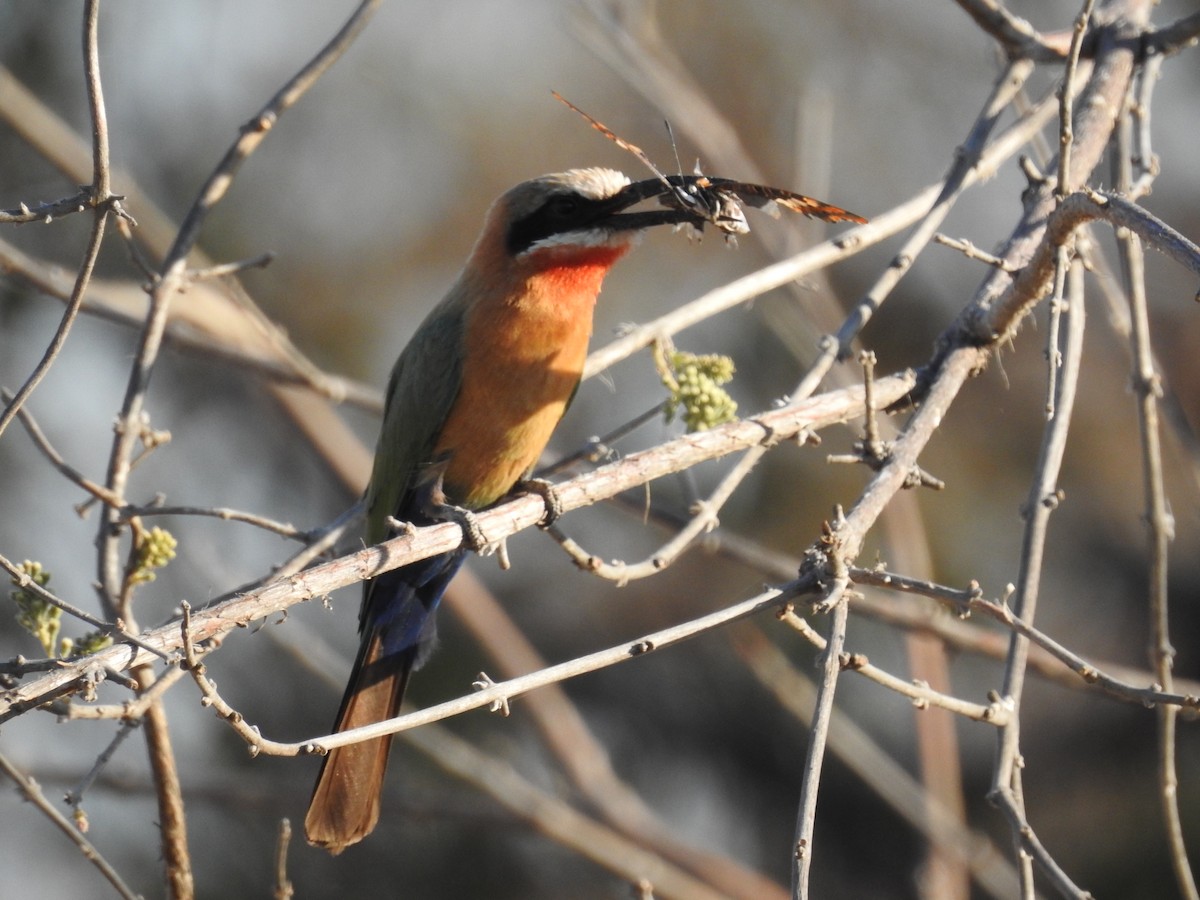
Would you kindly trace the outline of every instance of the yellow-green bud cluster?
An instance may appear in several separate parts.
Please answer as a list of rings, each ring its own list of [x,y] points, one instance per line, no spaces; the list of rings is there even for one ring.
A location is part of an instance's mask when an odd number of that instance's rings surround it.
[[[10,595],[18,609],[16,621],[39,641],[47,657],[67,658],[73,656],[84,656],[98,651],[112,644],[111,637],[99,631],[91,632],[76,640],[69,637],[59,638],[61,626],[62,610],[29,589],[18,586]],[[45,587],[50,579],[50,574],[39,562],[26,560],[18,568],[38,586]],[[13,576],[13,583],[19,586],[19,579]]]
[[[63,638],[60,645],[60,657],[65,658],[76,658],[90,655],[111,646],[113,642],[112,637],[100,631],[92,631],[75,640],[68,638]]]
[[[667,421],[671,420],[682,409],[681,417],[688,431],[700,431],[710,429],[736,418],[737,404],[722,386],[731,380],[735,371],[733,360],[727,356],[716,354],[701,355],[678,351],[670,353],[669,362],[675,385],[664,379],[664,383],[672,391],[665,408]]]
[[[136,585],[153,581],[156,577],[155,570],[166,566],[175,556],[177,541],[167,530],[157,526],[140,534],[137,550],[137,562],[130,578],[131,583]]]
[[[48,657],[54,657],[61,622],[62,610],[26,588],[19,587],[10,594],[18,609],[16,619],[18,624],[38,639]],[[21,571],[40,587],[44,587],[50,581],[50,574],[39,562],[26,560],[19,567]],[[18,585],[18,580],[14,575],[13,584]]]

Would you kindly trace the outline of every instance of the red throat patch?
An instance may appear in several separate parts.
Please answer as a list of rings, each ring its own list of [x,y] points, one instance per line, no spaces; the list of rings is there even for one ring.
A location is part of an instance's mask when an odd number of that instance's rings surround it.
[[[548,287],[552,293],[561,296],[587,295],[593,298],[599,292],[603,279],[609,270],[630,248],[630,243],[617,246],[550,248],[533,253],[530,258],[536,270],[533,277]]]

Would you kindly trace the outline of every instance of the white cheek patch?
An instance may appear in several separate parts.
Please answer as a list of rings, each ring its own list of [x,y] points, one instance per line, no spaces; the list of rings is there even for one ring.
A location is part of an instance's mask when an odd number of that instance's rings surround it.
[[[630,230],[616,230],[604,228],[590,228],[551,235],[535,242],[527,249],[518,254],[518,259],[541,250],[576,248],[586,249],[597,248],[607,248],[616,249],[630,246],[640,240],[642,232]]]

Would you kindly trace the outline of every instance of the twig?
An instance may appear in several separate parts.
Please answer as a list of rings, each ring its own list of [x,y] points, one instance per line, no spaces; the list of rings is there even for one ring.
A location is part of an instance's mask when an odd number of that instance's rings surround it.
[[[209,213],[225,195],[241,165],[258,148],[281,114],[293,106],[334,62],[342,56],[376,10],[380,0],[363,0],[337,34],[243,127],[240,134],[199,192],[160,268],[161,277],[152,290],[150,307],[118,420],[106,482],[111,493],[124,498],[134,443],[144,412],[145,393],[163,340],[170,300],[185,282],[187,257]],[[121,529],[117,512],[108,509],[102,517],[99,538],[99,579],[104,600],[128,618],[128,602],[122,584],[117,542]]]
[[[205,679],[202,665],[196,682],[202,685],[206,701],[246,742],[252,755],[293,756],[304,754],[323,754],[335,748],[409,730],[477,709],[507,703],[527,692],[630,660],[683,641],[772,607],[810,589],[808,581],[801,581],[778,589],[771,589],[707,615],[686,621],[632,640],[515,678],[499,682],[486,680],[487,686],[470,694],[374,724],[299,742],[279,742],[263,738],[257,728],[247,724],[239,712],[221,698],[214,685]]]
[[[1084,38],[1087,32],[1095,0],[1084,0],[1083,6],[1074,23],[1072,37],[1061,87],[1059,130],[1058,176],[1056,196],[1060,204],[1069,193],[1071,154],[1074,139],[1073,124],[1073,83]],[[1054,416],[1057,391],[1057,376],[1062,356],[1058,349],[1059,326],[1064,303],[1064,290],[1072,249],[1066,241],[1056,247],[1054,293],[1049,303],[1050,323],[1048,330],[1046,355],[1048,366],[1046,413],[1047,419]]]
[[[1141,688],[1104,671],[1104,667],[1091,663],[1071,651],[1015,614],[1006,603],[986,599],[974,581],[967,589],[956,589],[920,579],[906,577],[880,568],[869,569],[850,567],[851,578],[857,584],[869,584],[885,589],[902,591],[922,595],[950,606],[960,615],[981,613],[998,622],[1013,632],[1026,638],[1074,672],[1084,684],[1095,687],[1115,698],[1141,707],[1163,705],[1200,710],[1200,695],[1164,691],[1157,687]],[[942,637],[956,643],[953,637],[937,629],[930,622],[930,627]],[[861,600],[854,603],[856,609]]]
[[[1031,61],[1060,61],[1065,53],[1060,41],[1041,34],[1026,20],[1011,13],[997,0],[956,0],[959,6],[988,34],[1000,44],[1011,59],[1027,59]]]
[[[1137,401],[1145,511],[1144,516],[1149,529],[1148,609],[1150,632],[1150,662],[1161,690],[1172,691],[1175,650],[1169,636],[1169,545],[1176,531],[1165,488],[1158,406],[1162,391],[1153,356],[1142,246],[1137,233],[1126,228],[1117,233],[1123,279],[1131,310],[1132,381]],[[1178,801],[1178,777],[1176,759],[1176,708],[1166,705],[1158,707],[1158,771],[1161,808],[1172,866],[1181,895],[1192,900],[1200,897],[1187,853]],[[1129,143],[1124,132],[1118,140],[1120,186],[1128,188],[1132,179],[1132,163]]]
[[[1132,202],[1149,193],[1160,168],[1159,161],[1153,150],[1152,133],[1150,119],[1153,91],[1157,84],[1165,56],[1154,53],[1147,58],[1139,69],[1136,85],[1131,87],[1126,116],[1122,117],[1122,126],[1133,132],[1132,145],[1127,153],[1121,154],[1115,160],[1118,166],[1128,165],[1131,169],[1127,174],[1118,176],[1118,185]]]
[[[1000,726],[1008,719],[1008,710],[996,702],[985,705],[973,703],[933,690],[929,685],[903,680],[871,664],[866,656],[860,653],[843,652],[839,660],[842,670],[854,672],[902,696],[909,698],[918,710],[934,706],[975,721]],[[827,641],[812,626],[789,605],[779,615],[780,620],[789,625],[820,651],[826,651]]]
[[[243,511],[221,507],[207,507],[150,505],[148,506],[125,506],[120,509],[122,518],[165,516],[187,516],[210,517],[247,524],[292,540],[307,542],[311,540],[313,534],[298,529],[290,524],[275,521],[267,517]]]
[[[275,254],[271,252],[265,252],[254,257],[237,261],[212,265],[202,269],[190,271],[188,275],[189,282],[194,283],[205,280],[225,277],[238,274],[243,271],[253,268],[263,268],[267,266],[273,261]]]
[[[4,433],[13,418],[43,379],[60,353],[80,308],[102,244],[109,214],[121,212],[119,201],[111,195],[107,123],[99,67],[98,39],[99,0],[88,0],[85,6],[83,25],[83,48],[86,86],[93,132],[93,182],[89,189],[95,214],[83,260],[78,270],[68,303],[54,335],[41,360],[0,415],[0,436]]]
[[[524,695],[520,707],[522,715],[536,727],[547,750],[559,761],[565,776],[589,809],[594,809],[602,819],[637,844],[692,872],[716,889],[737,900],[783,900],[787,893],[775,882],[723,852],[700,849],[685,840],[671,824],[662,820],[637,791],[614,771],[608,751],[589,726],[587,721],[563,686],[552,685]],[[496,666],[500,677],[511,678],[549,665],[469,566],[460,572],[446,598],[458,618]],[[291,642],[309,651],[314,637],[304,636]],[[794,568],[780,580],[794,577]]]
[[[934,242],[959,251],[967,258],[980,261],[986,264],[1003,270],[1010,274],[1017,272],[1017,267],[997,256],[982,250],[966,239],[956,239],[939,232],[933,235]]]
[[[1096,900],[1091,893],[1081,890],[1070,878],[1041,843],[1033,829],[1024,818],[1021,810],[1017,807],[1011,794],[1005,794],[996,798],[996,804],[1008,819],[1014,838],[1019,844],[1021,852],[1036,862],[1062,896],[1076,900]],[[1027,891],[1021,896],[1032,897],[1036,895]]]
[[[829,454],[826,462],[833,464],[865,465],[873,471],[878,471],[886,465],[890,458],[892,442],[881,440],[878,416],[878,408],[873,397],[874,373],[876,358],[874,352],[865,350],[859,353],[859,361],[863,368],[864,404],[865,408],[863,437],[855,441],[850,454]],[[945,484],[915,463],[903,485],[906,488],[925,487],[940,491],[945,488]]]
[[[1032,625],[1038,600],[1049,519],[1060,500],[1057,486],[1076,394],[1082,351],[1085,319],[1081,269],[1077,264],[1073,271],[1065,344],[1062,354],[1062,375],[1053,405],[1055,411],[1045,430],[1025,510],[1027,521],[1023,536],[1020,567],[1014,604],[1015,615]],[[1005,798],[1004,803],[1024,820],[1024,806],[1014,793],[1013,784],[1020,751],[1020,711],[1028,654],[1028,640],[1023,634],[1013,634],[1001,689],[1002,702],[1011,707],[1014,716],[999,729],[991,796]],[[1019,852],[1023,845],[1023,835],[1014,829],[1014,847]],[[1023,882],[1026,894],[1032,889],[1031,883]]]
[[[273,888],[273,900],[290,900],[294,895],[294,887],[287,875],[287,856],[292,833],[289,819],[285,817],[280,822],[275,858],[275,882]]]
[[[1084,0],[1083,6],[1074,23],[1071,41],[1062,82],[1059,127],[1059,144],[1057,194],[1060,199],[1065,198],[1070,189],[1071,181],[1070,173],[1072,144],[1074,140],[1073,123],[1073,98],[1072,91],[1074,78],[1079,62],[1080,54],[1084,38],[1087,33],[1095,0]]]
[[[85,776],[71,789],[65,794],[65,801],[78,811],[81,807],[84,795],[111,759],[116,750],[123,744],[125,740],[140,723],[126,721],[120,726],[113,738],[97,758],[93,766]]]
[[[0,210],[0,224],[19,224],[37,222],[48,224],[55,218],[74,213],[81,213],[94,206],[95,194],[90,186],[86,186],[74,195],[54,201],[43,202],[31,207],[22,202],[17,208]]]
[[[989,895],[1001,900],[1011,897],[1017,876],[993,843],[982,833],[965,829],[961,819],[923,789],[910,773],[845,713],[835,707],[829,729],[829,747],[843,764],[852,771],[916,831],[926,836],[930,843],[965,863],[974,879]],[[783,709],[809,728],[816,702],[816,689],[810,678],[798,671],[785,654],[757,628],[748,624],[731,631],[734,648],[761,684],[771,692]]]
[[[183,666],[201,691],[203,706],[213,709],[219,718],[224,719],[247,744],[252,756],[256,756],[261,748],[261,734],[257,728],[248,724],[243,716],[221,696],[215,683],[207,677],[207,669],[200,660],[201,656],[200,648],[193,642],[191,628],[192,617],[191,606],[185,601],[181,606],[180,630],[184,657]],[[219,647],[222,640],[218,637],[208,640],[202,651],[204,655]]]
[[[134,893],[115,870],[83,834],[46,799],[38,783],[32,778],[25,775],[11,763],[7,757],[0,752],[0,770],[15,782],[22,795],[37,808],[64,834],[75,844],[85,858],[92,863],[120,896],[126,900],[141,900],[141,895]]]
[[[1062,354],[1059,348],[1059,339],[1061,319],[1067,304],[1065,297],[1065,287],[1073,249],[1065,244],[1057,248],[1053,292],[1048,304],[1049,323],[1045,356],[1047,363],[1047,385],[1044,412],[1047,419],[1052,419],[1055,414],[1059,370],[1062,364]]]
[[[792,863],[792,893],[795,900],[806,900],[809,896],[809,878],[812,865],[817,799],[821,773],[833,710],[833,700],[839,674],[848,618],[848,605],[844,598],[836,599],[846,588],[849,580],[835,579],[824,602],[833,601],[833,612],[830,622],[830,635],[821,659],[822,678],[819,684],[806,753],[798,811]]]
[[[1171,55],[1196,45],[1200,38],[1200,11],[1175,21],[1170,25],[1150,32],[1144,37],[1147,49],[1165,55]]]
[[[17,416],[36,447],[62,475],[88,493],[94,498],[109,504],[117,504],[119,500],[102,485],[89,479],[73,467],[68,464],[53,446],[28,409],[22,406],[16,410]],[[0,389],[0,398],[7,402],[13,401],[13,395],[6,389]]]
[[[187,822],[177,763],[172,744],[166,712],[162,702],[152,702],[146,706],[142,720],[158,812],[158,822],[161,833],[160,843],[168,895],[173,900],[190,900],[196,895],[187,832]],[[143,691],[149,690],[155,683],[154,673],[148,663],[133,667],[132,672]]]
[[[66,702],[59,704],[52,711],[68,720],[84,720],[113,719],[129,723],[140,722],[147,708],[153,703],[158,702],[167,691],[187,673],[183,669],[176,665],[161,672],[150,687],[124,703],[87,705],[76,702]],[[111,671],[108,675],[109,680],[114,680]],[[133,689],[138,688],[135,682]]]

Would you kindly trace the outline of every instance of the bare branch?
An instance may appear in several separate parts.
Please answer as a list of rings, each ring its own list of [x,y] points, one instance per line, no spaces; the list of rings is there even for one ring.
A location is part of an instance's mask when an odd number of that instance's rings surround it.
[[[334,62],[342,56],[376,11],[380,0],[364,0],[339,31],[247,124],[201,189],[162,264],[160,280],[153,287],[149,311],[119,417],[106,482],[111,493],[124,498],[134,444],[144,411],[144,397],[159,351],[168,318],[169,301],[185,282],[187,257],[208,214],[225,195],[242,163],[258,148],[281,114],[293,106]],[[130,618],[127,592],[122,585],[117,540],[121,531],[116,512],[110,509],[103,515],[99,535],[99,578],[102,589],[102,600],[126,618]]]
[[[19,224],[37,222],[48,224],[54,219],[73,213],[81,213],[94,207],[94,193],[91,187],[85,186],[72,196],[53,201],[42,202],[31,207],[24,203],[13,209],[0,210],[0,224]]]
[[[294,888],[290,880],[287,876],[287,855],[292,834],[290,822],[287,818],[283,818],[280,822],[279,834],[276,851],[275,866],[275,882],[272,895],[275,900],[290,900],[294,895]]]
[[[243,718],[232,706],[220,699],[211,683],[205,685],[206,699],[246,742],[253,755],[289,756],[326,753],[332,749],[410,730],[481,708],[503,709],[515,698],[532,690],[615,665],[680,642],[775,606],[810,588],[806,583],[798,582],[781,589],[771,589],[713,613],[653,632],[636,639],[525,675],[499,682],[481,676],[473,693],[377,723],[299,742],[279,742],[263,738],[256,728],[245,723]]]
[[[93,864],[119,895],[127,900],[141,900],[140,895],[133,892],[116,871],[90,842],[79,829],[64,817],[45,797],[40,787],[35,780],[25,775],[11,763],[5,755],[0,754],[0,769],[15,782],[23,796],[48,818],[55,826],[75,844],[85,858]]]
[[[1117,234],[1124,284],[1130,305],[1132,329],[1133,386],[1136,395],[1141,448],[1145,518],[1149,528],[1148,614],[1151,638],[1149,658],[1162,691],[1172,691],[1175,650],[1170,640],[1168,575],[1169,545],[1176,531],[1166,492],[1159,417],[1159,400],[1163,393],[1152,350],[1143,252],[1139,232],[1126,228]],[[1161,807],[1172,865],[1181,895],[1192,900],[1200,896],[1187,853],[1179,805],[1176,754],[1177,709],[1165,705],[1158,708],[1158,758]],[[1131,147],[1126,131],[1118,139],[1120,187],[1129,189],[1132,179]]]
[[[1166,55],[1171,55],[1195,46],[1200,42],[1200,11],[1178,20],[1166,27],[1148,33],[1145,37],[1147,49]]]
[[[833,603],[833,613],[830,623],[830,636],[821,658],[822,677],[818,689],[804,766],[793,853],[792,874],[792,889],[794,900],[806,900],[809,896],[809,881],[813,858],[813,844],[818,790],[833,709],[833,698],[841,668],[841,659],[848,618],[848,602],[838,594],[844,591],[849,581],[834,581],[824,601]]]
[[[120,211],[119,201],[111,195],[108,153],[107,125],[99,71],[98,32],[99,0],[88,0],[85,7],[83,35],[83,48],[87,91],[93,131],[93,183],[90,188],[91,202],[95,215],[84,256],[77,273],[69,301],[55,333],[42,358],[0,416],[0,436],[5,431],[15,415],[46,375],[61,352],[80,307],[102,245],[109,213]]]
[[[934,706],[976,721],[999,726],[1008,719],[1009,711],[997,702],[986,705],[973,703],[933,690],[929,685],[903,680],[871,664],[866,656],[860,653],[843,652],[839,661],[842,669],[856,673],[913,701],[915,707],[922,709]],[[814,647],[823,652],[827,649],[828,642],[802,617],[790,605],[778,616],[782,621],[804,636]]]
[[[997,0],[955,0],[958,4],[980,27],[1000,44],[1011,59],[1026,59],[1032,61],[1060,61],[1067,51],[1061,36],[1046,36],[1041,34],[1026,20],[1011,13]]]
[[[863,389],[851,388],[832,392],[701,433],[684,436],[647,451],[634,454],[558,486],[557,491],[566,511],[590,505],[653,479],[711,459],[766,442],[777,442],[861,415]],[[196,637],[199,641],[338,588],[459,546],[463,537],[459,526],[453,522],[421,528],[381,544],[275,581],[262,588],[211,605],[194,616]],[[537,524],[545,513],[544,499],[534,495],[524,495],[475,517],[488,540],[496,541]],[[0,697],[0,722],[44,700],[47,694],[60,692],[82,672],[73,664]],[[909,373],[876,380],[875,391],[881,405],[894,402],[911,389],[916,379]],[[109,649],[89,658],[89,665],[100,664],[123,670],[146,659],[144,653],[129,659],[129,653]],[[166,625],[141,635],[150,647],[178,649],[181,644],[176,626]]]

